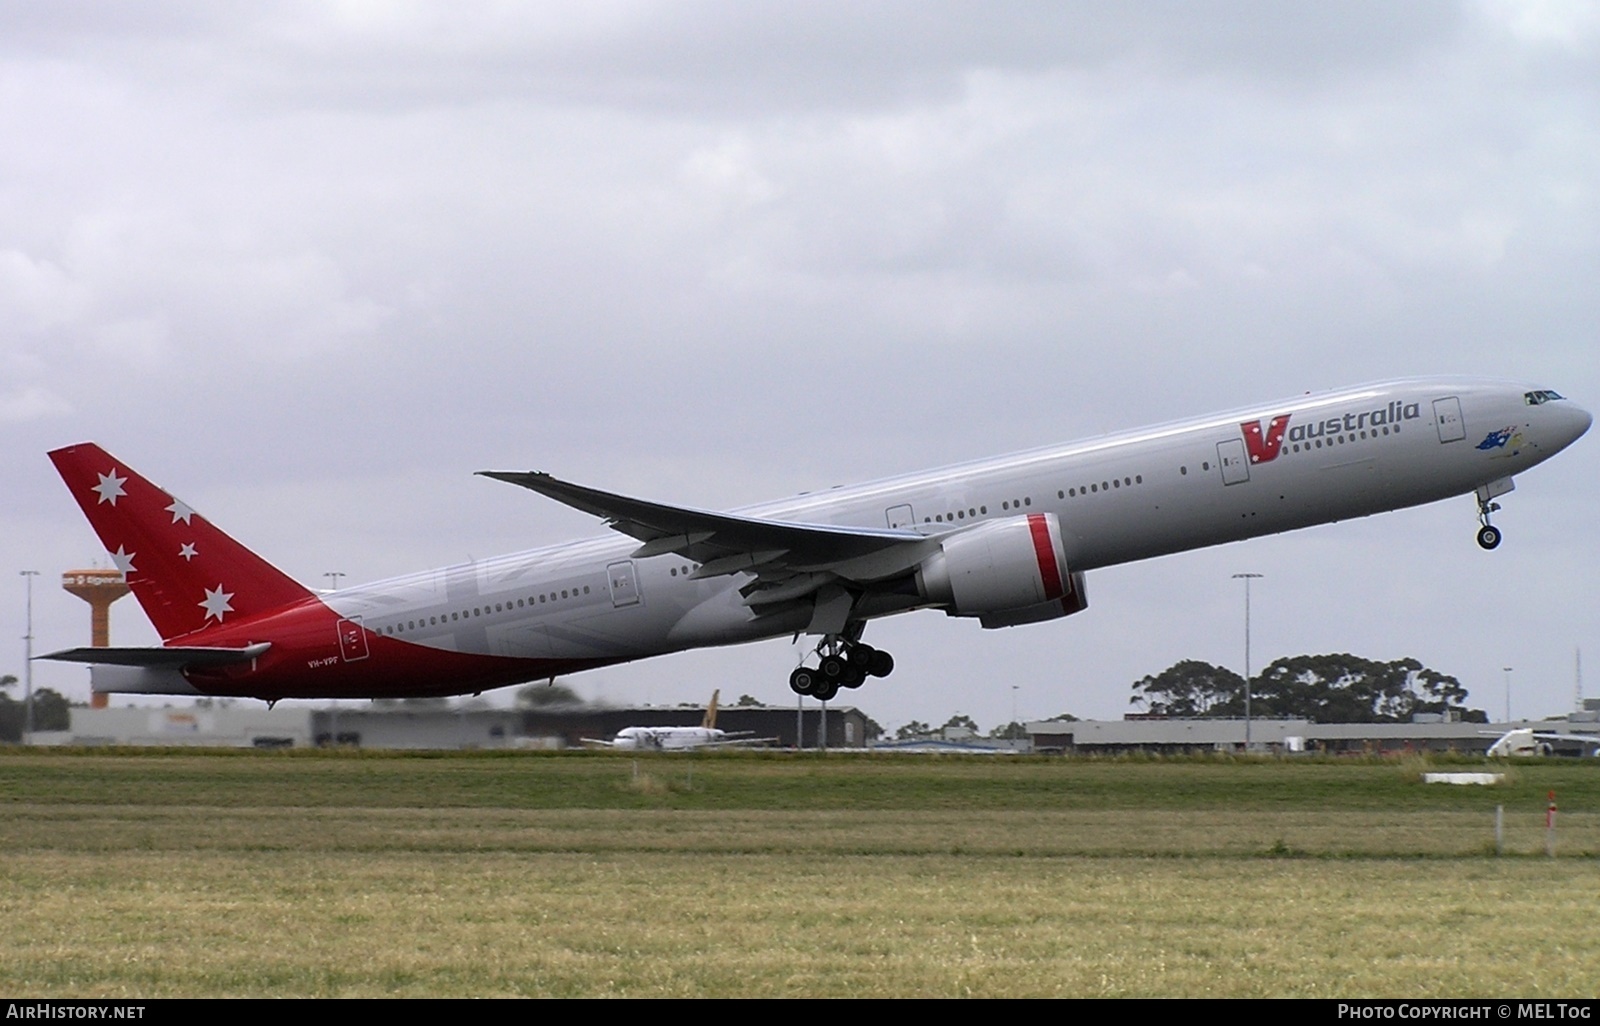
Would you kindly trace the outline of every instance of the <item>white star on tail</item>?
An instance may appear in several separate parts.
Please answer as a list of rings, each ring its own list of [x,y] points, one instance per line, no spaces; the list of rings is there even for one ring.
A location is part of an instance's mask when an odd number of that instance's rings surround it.
[[[230,603],[233,593],[224,593],[221,583],[214,589],[205,589],[205,599],[197,604],[206,610],[206,619],[216,618],[220,624],[223,620],[224,614],[234,611]]]
[[[184,543],[180,549],[179,554],[186,562],[197,556],[197,552],[194,543]]]
[[[172,514],[172,523],[176,523],[181,520],[188,525],[195,512],[180,500],[174,499],[173,503],[164,509]]]
[[[110,555],[118,569],[126,574],[136,571],[132,561],[137,553],[130,553],[125,550],[125,546],[119,545],[118,550]]]
[[[117,498],[127,494],[122,486],[126,481],[126,477],[117,477],[114,466],[107,474],[97,475],[99,479],[99,484],[91,489],[99,494],[99,504],[108,502],[115,506]]]

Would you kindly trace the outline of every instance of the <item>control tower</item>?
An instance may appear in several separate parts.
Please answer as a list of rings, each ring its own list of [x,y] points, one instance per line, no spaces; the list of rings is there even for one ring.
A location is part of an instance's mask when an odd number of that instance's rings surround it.
[[[68,570],[63,574],[62,587],[68,592],[88,602],[91,607],[91,646],[96,647],[109,647],[109,609],[114,602],[130,592],[122,571],[101,569]],[[108,696],[94,692],[90,702],[91,708],[106,708]]]

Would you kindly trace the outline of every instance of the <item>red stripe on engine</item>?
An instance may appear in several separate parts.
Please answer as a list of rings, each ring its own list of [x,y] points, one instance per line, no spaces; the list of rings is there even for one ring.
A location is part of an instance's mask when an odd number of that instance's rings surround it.
[[[1042,514],[1030,514],[1027,518],[1043,584],[1046,592],[1046,602],[1063,596],[1062,582],[1050,537],[1048,523]]]

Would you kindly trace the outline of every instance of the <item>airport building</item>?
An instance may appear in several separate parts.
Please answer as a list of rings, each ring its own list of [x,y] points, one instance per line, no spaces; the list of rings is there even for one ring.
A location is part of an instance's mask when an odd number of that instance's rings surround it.
[[[240,700],[180,707],[72,708],[70,730],[34,733],[32,744],[287,748],[336,746],[394,750],[563,749],[583,747],[585,740],[607,741],[629,726],[700,726],[705,710],[696,706],[616,708],[576,707],[529,709],[397,704],[348,707],[285,703],[269,709],[262,703]],[[1247,727],[1243,719],[1170,719],[1139,717],[1110,721],[1037,721],[1027,724],[1029,741],[1010,742],[972,736],[868,743],[864,737],[868,717],[854,706],[826,710],[826,748],[961,754],[1190,754],[1228,752],[1367,754],[1442,753],[1480,754],[1512,729],[1592,736],[1600,732],[1592,712],[1565,719],[1486,724],[1421,717],[1413,723],[1319,724],[1301,719],[1252,719]],[[737,706],[720,708],[716,725],[731,734],[773,739],[772,747],[817,749],[824,722],[821,708],[810,702],[799,716],[793,707]],[[1550,742],[1551,755],[1592,755],[1595,745],[1577,739]]]
[[[1314,752],[1340,754],[1446,753],[1483,754],[1497,739],[1516,728],[1559,734],[1595,734],[1596,724],[1581,714],[1567,719],[1517,721],[1510,723],[1470,723],[1424,715],[1409,723],[1350,723],[1320,724],[1301,719],[1251,719],[1248,724],[1248,750],[1275,753]],[[1245,719],[1166,719],[1140,716],[1114,721],[1037,721],[1026,724],[1035,751],[1069,754],[1195,754],[1209,752],[1241,752],[1247,750],[1247,728]],[[1577,741],[1552,743],[1552,754],[1588,755],[1593,746]]]

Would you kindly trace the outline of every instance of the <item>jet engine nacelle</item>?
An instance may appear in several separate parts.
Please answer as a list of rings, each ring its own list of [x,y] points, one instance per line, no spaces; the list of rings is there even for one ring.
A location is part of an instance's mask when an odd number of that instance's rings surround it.
[[[1015,610],[1006,610],[980,615],[980,623],[983,628],[990,629],[1022,625],[1050,620],[1079,612],[1088,607],[1084,583],[1084,575],[1080,572],[1072,572],[1069,576],[1068,592],[1059,599]]]
[[[1044,513],[1013,517],[976,525],[942,540],[940,550],[917,567],[917,580],[922,595],[954,616],[977,616],[986,628],[1032,623],[1067,615],[1085,608],[1081,574],[1069,572],[1059,522],[1054,514]]]

